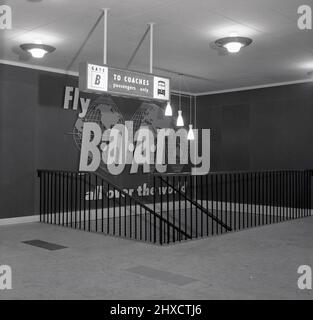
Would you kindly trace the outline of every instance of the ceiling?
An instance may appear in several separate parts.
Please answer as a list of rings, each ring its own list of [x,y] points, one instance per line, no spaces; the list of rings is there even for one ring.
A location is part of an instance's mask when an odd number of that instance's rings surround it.
[[[155,28],[154,73],[171,77],[173,89],[197,94],[205,92],[224,90],[235,88],[263,85],[307,79],[307,72],[313,71],[313,30],[302,31],[297,28],[297,8],[304,3],[313,6],[313,0],[114,0],[110,1],[98,0],[7,0],[6,3],[12,7],[13,15],[13,30],[0,30],[0,59],[59,69],[68,70],[72,60],[101,13],[100,8],[106,7],[110,8],[108,24],[108,64],[113,67],[126,68],[131,56],[147,28],[149,22],[156,23]],[[101,63],[103,59],[103,21],[94,31],[70,70],[77,71],[79,62],[86,61]],[[232,33],[253,38],[253,43],[236,55],[228,55],[214,47],[214,40]],[[19,45],[26,42],[33,42],[38,39],[45,43],[56,47],[56,51],[38,60],[30,57],[21,51]],[[129,69],[149,72],[149,36],[143,42]],[[192,78],[187,75],[192,75],[203,79]],[[172,70],[173,74],[163,70]],[[181,77],[177,73],[186,75]]]

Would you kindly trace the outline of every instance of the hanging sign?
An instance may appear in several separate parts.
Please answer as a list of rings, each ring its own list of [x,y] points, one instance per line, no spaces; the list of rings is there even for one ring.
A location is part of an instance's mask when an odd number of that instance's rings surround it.
[[[80,64],[79,77],[79,90],[82,91],[92,92],[101,94],[106,92],[114,95],[129,96],[145,98],[153,100],[168,101],[170,98],[170,79],[149,74],[142,73],[114,68],[103,65],[97,65],[89,63]]]

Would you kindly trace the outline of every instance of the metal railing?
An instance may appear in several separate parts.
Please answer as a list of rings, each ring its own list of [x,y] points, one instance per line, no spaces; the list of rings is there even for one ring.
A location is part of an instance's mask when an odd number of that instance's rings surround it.
[[[110,235],[154,243],[160,244],[179,241],[183,239],[188,239],[191,237],[168,220],[162,217],[141,201],[125,192],[119,187],[95,173],[85,172],[55,171],[49,170],[38,170],[38,176],[40,180],[40,221],[42,222],[84,230],[104,233]],[[171,239],[167,239],[167,235],[162,232],[163,229],[170,230],[171,234],[176,234]]]
[[[311,171],[284,171],[211,173],[204,176],[193,176],[189,174],[156,174],[151,176],[153,187],[153,195],[146,198],[145,204],[142,198],[132,196],[110,181],[96,173],[46,170],[37,170],[40,182],[40,221],[47,223],[132,239],[158,244],[165,244],[197,238],[212,236],[234,231],[305,217],[311,215]]]
[[[222,234],[230,231],[234,231],[305,217],[311,215],[311,171],[270,171],[266,172],[236,172],[212,173],[202,176],[193,176],[189,174],[156,174],[153,178],[154,188],[160,190],[153,202],[158,204],[155,211],[160,213],[160,217],[164,217],[193,238],[205,237]],[[172,232],[168,229],[167,234]]]

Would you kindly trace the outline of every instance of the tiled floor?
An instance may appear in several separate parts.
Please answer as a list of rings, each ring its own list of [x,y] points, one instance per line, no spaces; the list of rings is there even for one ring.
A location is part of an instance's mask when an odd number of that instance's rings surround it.
[[[13,280],[13,290],[0,291],[0,299],[215,299],[313,299],[313,291],[300,291],[297,286],[297,267],[304,264],[313,266],[313,217],[302,219],[258,228],[211,238],[162,247],[91,233],[37,223],[0,227],[0,265],[6,264],[12,266]],[[52,250],[23,243],[35,239],[67,247],[60,250]]]

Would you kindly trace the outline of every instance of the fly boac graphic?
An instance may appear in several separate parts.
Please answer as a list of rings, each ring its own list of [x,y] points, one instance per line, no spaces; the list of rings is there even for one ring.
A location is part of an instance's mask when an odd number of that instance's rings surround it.
[[[124,170],[126,165],[131,165],[130,174],[138,173],[139,166],[143,166],[143,172],[147,173],[151,172],[151,165],[159,173],[167,172],[167,164],[192,164],[191,174],[196,175],[203,175],[208,173],[210,169],[210,129],[205,129],[201,130],[202,137],[201,156],[199,154],[199,134],[198,130],[194,130],[195,139],[189,142],[187,138],[187,130],[184,128],[177,130],[169,128],[162,128],[157,130],[157,135],[147,127],[141,127],[134,133],[133,121],[126,121],[125,124],[116,124],[112,128],[102,131],[100,126],[94,122],[85,122],[83,125],[80,164],[80,171],[96,171],[102,162],[106,165],[109,172],[114,175],[121,174]],[[179,138],[178,149],[176,146]]]

